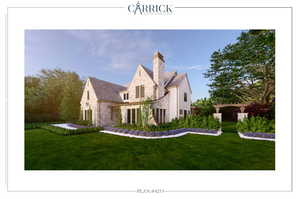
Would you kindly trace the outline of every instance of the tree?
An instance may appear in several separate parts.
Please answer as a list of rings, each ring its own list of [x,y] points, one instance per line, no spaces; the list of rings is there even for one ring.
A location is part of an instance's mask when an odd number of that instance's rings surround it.
[[[79,77],[76,73],[68,73],[65,75],[64,84],[63,95],[61,101],[59,109],[60,117],[63,120],[76,120],[79,118],[80,108],[80,101],[82,93],[82,82]]]
[[[238,39],[237,43],[227,45],[224,49],[216,51],[211,55],[211,65],[207,72],[203,75],[211,80],[210,89],[210,94],[213,100],[219,103],[232,103],[255,102],[263,104],[270,103],[275,95],[275,30],[251,30],[242,33]]]
[[[56,69],[52,70],[41,70],[38,75],[34,77],[30,76],[25,77],[25,122],[46,122],[64,120],[73,120],[78,119],[80,111],[80,101],[82,93],[83,87],[83,82],[75,72],[66,72],[60,69]]]
[[[203,99],[198,99],[197,101],[192,104],[192,106],[196,106],[194,107],[199,108],[199,113],[197,113],[204,116],[208,116],[213,114],[215,110],[215,108],[213,106],[213,100],[210,98],[201,98]]]

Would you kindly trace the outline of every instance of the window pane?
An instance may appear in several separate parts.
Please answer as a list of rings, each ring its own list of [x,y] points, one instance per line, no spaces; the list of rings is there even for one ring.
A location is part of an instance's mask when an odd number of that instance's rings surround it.
[[[136,109],[132,109],[132,122],[134,125],[136,121],[136,117],[135,119],[136,115]]]
[[[127,109],[127,123],[130,124],[131,122],[130,115],[131,117],[130,110],[131,109]]]
[[[144,97],[144,85],[142,85],[141,88],[141,97]]]
[[[139,86],[136,86],[136,98],[139,98]]]

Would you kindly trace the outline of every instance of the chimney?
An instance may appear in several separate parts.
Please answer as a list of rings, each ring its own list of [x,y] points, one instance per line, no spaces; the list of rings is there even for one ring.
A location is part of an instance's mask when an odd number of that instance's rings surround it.
[[[163,56],[160,52],[156,52],[153,57],[153,77],[154,81],[157,85],[157,93],[156,95],[158,99],[164,95],[164,77],[164,72],[165,62]]]

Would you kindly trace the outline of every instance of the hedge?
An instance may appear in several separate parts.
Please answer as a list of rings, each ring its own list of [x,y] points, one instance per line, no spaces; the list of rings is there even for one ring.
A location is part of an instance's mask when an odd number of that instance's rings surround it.
[[[50,125],[42,125],[41,128],[49,131],[58,135],[65,135],[63,136],[72,135],[77,135],[82,134],[96,132],[100,132],[98,131],[103,130],[103,128],[97,127],[80,128],[76,129],[67,129]]]
[[[182,128],[199,128],[211,130],[218,130],[221,126],[220,122],[211,116],[190,115],[185,118],[175,119],[170,122],[166,123],[160,124],[157,126],[153,125],[149,125],[144,127],[136,125],[126,124],[117,125],[116,127],[126,129],[132,130],[153,131],[159,131],[172,130]]]

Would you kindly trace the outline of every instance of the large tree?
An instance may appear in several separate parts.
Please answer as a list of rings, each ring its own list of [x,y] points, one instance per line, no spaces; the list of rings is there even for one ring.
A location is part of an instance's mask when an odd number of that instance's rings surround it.
[[[210,94],[213,100],[219,103],[232,103],[255,102],[266,104],[270,103],[275,95],[275,30],[251,30],[246,32],[242,32],[236,43],[227,45],[224,49],[216,51],[211,55],[211,65],[207,72],[203,75],[211,80],[210,89]]]
[[[25,77],[25,120],[28,122],[42,122],[47,121],[70,120],[74,120],[79,118],[80,100],[82,93],[83,86],[83,82],[76,73],[72,72],[67,72],[60,69],[55,69],[53,70],[41,70],[38,75],[34,77],[30,76]]]

